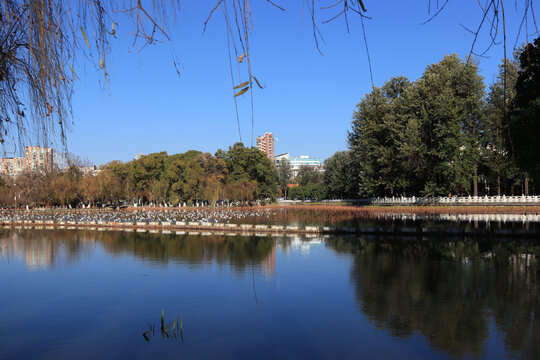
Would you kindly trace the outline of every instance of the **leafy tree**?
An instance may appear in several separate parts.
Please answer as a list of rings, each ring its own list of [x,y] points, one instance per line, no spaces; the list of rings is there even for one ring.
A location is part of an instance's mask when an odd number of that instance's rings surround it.
[[[358,193],[356,186],[357,182],[355,178],[355,169],[352,151],[341,151],[334,154],[330,158],[325,161],[323,179],[328,191],[328,197],[336,199],[356,198]]]
[[[299,170],[295,180],[301,186],[305,186],[311,183],[318,184],[322,182],[322,175],[320,171],[310,166],[302,165]]]
[[[255,148],[247,148],[241,143],[236,143],[226,152],[219,150],[216,153],[216,157],[225,161],[229,172],[229,180],[237,185],[228,188],[235,188],[239,186],[244,189],[253,189],[253,194],[247,198],[275,198],[277,191],[277,178],[276,169],[273,163],[268,159],[264,153]]]
[[[515,88],[518,72],[517,64],[513,61],[507,61],[499,65],[499,73],[497,79],[490,87],[487,99],[485,136],[484,140],[485,154],[484,158],[487,165],[486,173],[489,175],[493,174],[495,181],[496,194],[500,196],[502,193],[502,187],[508,186],[516,176],[518,170],[514,163],[511,152],[508,134],[508,114],[510,109],[510,105],[515,96],[516,92]]]
[[[540,163],[538,160],[538,154],[540,154],[540,36],[531,43],[527,44],[519,55],[519,70],[516,85],[516,94],[512,104],[512,108],[509,125],[510,141],[510,150],[515,158],[519,167],[526,171],[536,183],[540,183]]]
[[[204,170],[200,164],[197,159],[193,159],[188,161],[182,175],[183,179],[183,191],[184,197],[191,200],[198,201],[202,199],[202,182],[204,174]]]
[[[467,62],[462,61],[456,54],[446,56],[439,63],[428,66],[422,77],[415,83],[414,88],[416,105],[413,114],[420,119],[422,142],[426,145],[425,164],[427,171],[423,194],[430,196],[469,193],[473,183],[473,194],[477,193],[477,176],[481,147],[480,138],[482,134],[482,116],[484,89],[483,80],[478,74],[477,65],[471,60]]]
[[[160,179],[153,180],[150,184],[150,189],[151,201],[159,203],[163,203],[167,202],[168,198],[169,182],[164,178]]]
[[[289,197],[296,200],[322,200],[328,198],[328,191],[327,187],[323,184],[319,183],[307,183],[309,184],[296,186],[292,188],[289,192]]]
[[[352,129],[348,135],[348,140],[353,156],[358,164],[358,188],[360,196],[389,195],[404,191],[407,185],[403,177],[399,152],[404,132],[406,119],[403,115],[403,104],[404,94],[411,86],[410,82],[404,77],[397,77],[392,79],[381,88],[376,88],[359,103],[353,115]]]
[[[287,197],[288,185],[290,184],[293,174],[291,165],[288,159],[284,159],[276,166],[277,170],[278,183],[285,198]]]
[[[125,195],[126,186],[123,184],[121,176],[117,176],[114,170],[110,168],[105,168],[98,174],[97,179],[99,190],[101,195],[100,197],[102,201],[109,202],[119,202]]]

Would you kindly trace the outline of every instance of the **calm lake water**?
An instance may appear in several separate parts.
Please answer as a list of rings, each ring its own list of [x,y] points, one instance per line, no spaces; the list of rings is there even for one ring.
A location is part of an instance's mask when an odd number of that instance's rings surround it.
[[[284,236],[225,236],[202,234],[183,235],[109,231],[2,229],[0,235],[0,359],[150,359],[206,358],[211,359],[411,359],[425,358],[540,359],[539,242],[534,237],[505,239],[442,239],[364,238],[359,236],[315,238]],[[171,332],[177,313],[182,322],[182,331]],[[160,331],[162,309],[164,314],[164,331]]]

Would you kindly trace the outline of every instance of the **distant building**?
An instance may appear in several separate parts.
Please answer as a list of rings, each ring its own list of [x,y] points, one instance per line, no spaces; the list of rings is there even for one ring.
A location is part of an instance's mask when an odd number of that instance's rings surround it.
[[[0,165],[1,167],[0,172],[2,175],[14,178],[26,171],[32,171],[43,173],[52,172],[53,168],[53,150],[47,147],[33,146],[27,146],[25,149],[25,154],[24,158],[15,157],[11,158],[0,158]]]
[[[25,158],[2,158],[0,162],[2,175],[14,178],[18,176],[24,172],[25,168]]]
[[[319,171],[323,171],[323,166],[322,161],[318,158],[311,158],[307,155],[303,155],[299,157],[290,157],[289,153],[286,153],[275,156],[274,162],[276,166],[277,166],[285,160],[289,162],[291,166],[294,178],[298,175],[298,172],[302,166],[308,166]]]
[[[33,146],[27,146],[25,149],[25,170],[28,171],[44,173],[48,173],[52,172],[53,168],[53,150],[47,147]]]
[[[266,154],[268,158],[272,161],[274,161],[274,138],[272,133],[267,133],[265,132],[264,136],[260,136],[256,138],[256,145],[258,149]]]
[[[84,166],[79,168],[83,175],[88,176],[97,176],[101,171],[102,170],[95,165],[90,165],[92,166]]]
[[[141,157],[145,155],[142,153],[137,153],[139,154],[134,154],[133,159],[133,160],[137,160],[141,158]]]

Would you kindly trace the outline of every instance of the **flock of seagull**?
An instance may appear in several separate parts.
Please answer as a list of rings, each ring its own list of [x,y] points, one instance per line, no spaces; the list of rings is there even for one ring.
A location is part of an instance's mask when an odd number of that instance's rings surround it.
[[[51,210],[8,211],[4,210],[0,210],[0,222],[7,221],[15,221],[19,222],[26,221],[66,221],[97,222],[101,221],[110,222],[170,222],[174,221],[195,222],[228,223],[240,223],[261,222],[267,219],[273,218],[277,214],[276,210],[268,209],[238,209],[218,208],[216,209],[182,209],[122,211],[118,210]]]

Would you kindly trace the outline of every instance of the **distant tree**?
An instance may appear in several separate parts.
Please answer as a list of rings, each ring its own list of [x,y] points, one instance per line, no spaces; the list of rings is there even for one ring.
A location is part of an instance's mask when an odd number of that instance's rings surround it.
[[[113,203],[118,202],[125,197],[126,193],[126,184],[122,183],[122,178],[114,170],[121,170],[119,164],[117,164],[111,168],[105,168],[98,174],[97,179],[99,189],[101,196],[101,200],[105,202],[109,202]]]
[[[80,187],[79,192],[83,200],[88,204],[94,206],[96,201],[100,197],[100,192],[98,180],[96,177],[89,175],[91,176],[85,176],[80,182]]]
[[[225,161],[229,174],[228,181],[237,185],[242,184],[241,188],[246,189],[253,189],[252,195],[247,197],[248,199],[267,198],[275,198],[277,191],[277,175],[275,166],[267,156],[256,148],[247,148],[241,143],[236,143],[226,152],[220,149],[216,153],[216,157]]]
[[[322,200],[328,198],[328,189],[324,184],[320,183],[314,183],[312,182],[305,185],[301,185],[293,187],[289,192],[289,198],[297,200]]]
[[[151,181],[150,186],[149,193],[151,197],[150,200],[156,203],[160,204],[167,203],[168,197],[169,183],[165,177],[161,179],[156,179]]]
[[[292,168],[289,160],[284,159],[276,166],[277,172],[278,182],[284,197],[287,198],[288,185],[290,184],[293,175]]]
[[[148,198],[151,185],[154,180],[159,180],[165,169],[165,162],[168,157],[167,152],[161,152],[142,156],[138,159],[132,161],[127,164],[128,169],[127,178],[132,193],[131,195],[137,198]]]
[[[336,199],[356,198],[358,194],[356,183],[353,160],[353,155],[351,151],[341,151],[333,154],[330,158],[325,161],[323,179],[328,191],[328,197]]]
[[[180,203],[184,200],[183,193],[183,175],[186,164],[184,160],[178,154],[170,156],[168,159],[165,166],[166,176],[170,182],[169,199],[170,202],[175,204]]]
[[[47,195],[55,190],[50,189],[45,177],[45,176],[38,172],[25,171],[15,179],[15,185],[16,183],[14,194],[17,198],[17,204],[27,204],[32,206],[36,206],[45,203],[47,200]],[[64,186],[65,191],[68,191],[68,186]]]
[[[202,200],[202,187],[204,174],[204,170],[196,158],[187,162],[182,174],[183,184],[182,192],[185,198],[190,200],[197,201]]]
[[[310,166],[303,165],[301,166],[295,179],[300,186],[304,186],[311,183],[318,184],[322,183],[322,175],[320,171]]]
[[[64,207],[69,205],[73,203],[77,200],[78,196],[78,186],[77,182],[64,174],[60,174],[51,181],[51,192],[55,201],[59,204]]]

